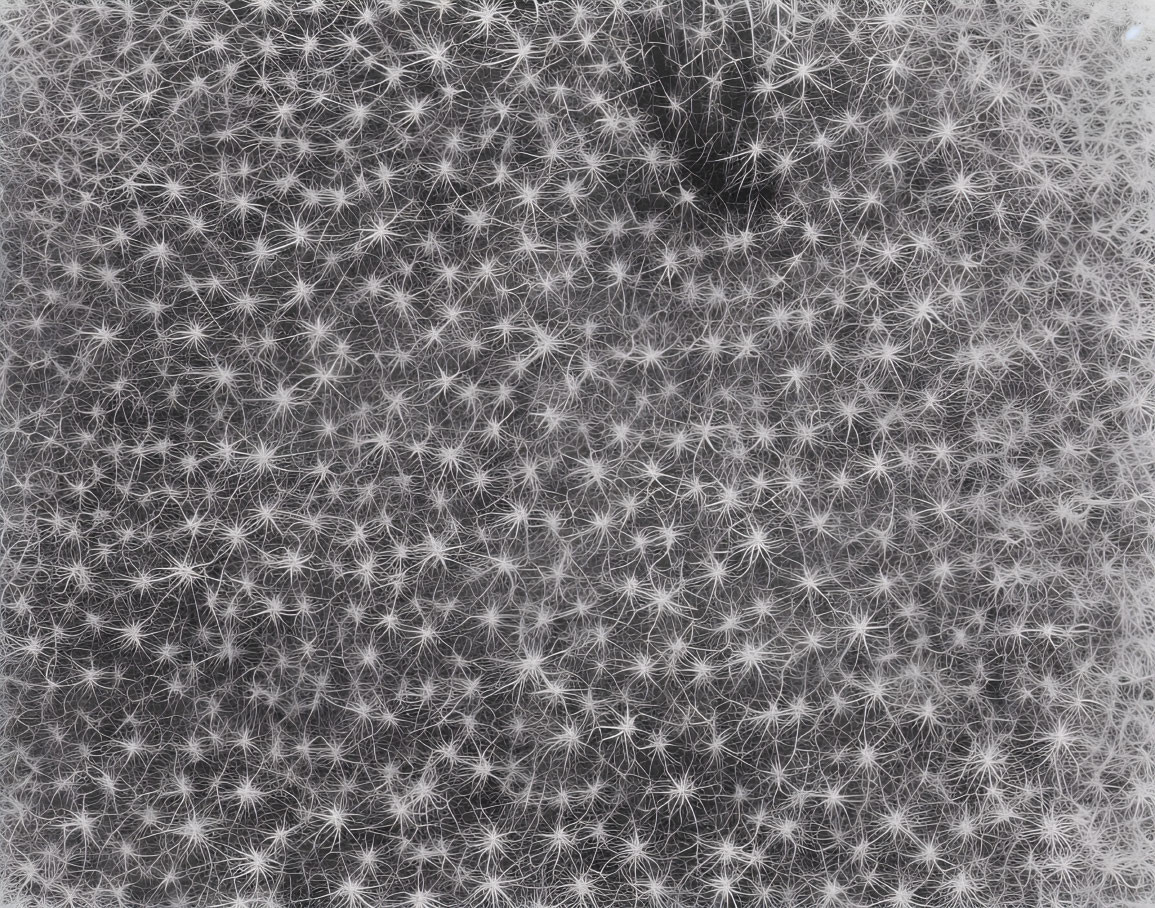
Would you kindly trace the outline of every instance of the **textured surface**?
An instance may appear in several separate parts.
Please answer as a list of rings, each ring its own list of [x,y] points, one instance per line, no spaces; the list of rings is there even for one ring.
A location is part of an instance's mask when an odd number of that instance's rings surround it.
[[[1056,4],[819,3],[681,6],[626,2],[122,3],[10,4],[4,89],[4,513],[5,845],[12,904],[155,906],[1048,906],[1151,904],[1153,847],[1151,550],[1152,542],[1152,146],[1141,48],[1120,38],[1127,22],[1086,18]]]

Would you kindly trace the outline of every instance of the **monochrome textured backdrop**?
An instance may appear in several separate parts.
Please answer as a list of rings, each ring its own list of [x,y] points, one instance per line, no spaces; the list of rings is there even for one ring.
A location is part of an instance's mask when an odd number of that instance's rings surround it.
[[[1151,43],[1124,15],[1051,0],[716,0],[7,0],[0,89],[3,589],[0,598],[0,873],[6,906],[505,908],[740,906],[1151,906],[1155,897],[1155,448],[1155,244]]]

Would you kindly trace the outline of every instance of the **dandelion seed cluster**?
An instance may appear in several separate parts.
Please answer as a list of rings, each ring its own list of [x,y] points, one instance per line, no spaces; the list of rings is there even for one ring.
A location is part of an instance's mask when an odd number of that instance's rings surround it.
[[[538,0],[14,0],[3,8],[3,464],[3,878],[11,905],[194,908],[583,908],[595,906],[1062,908],[1151,904],[1155,861],[1152,385],[1155,366],[1152,128],[1142,42],[1123,42],[1124,23],[1048,2]]]

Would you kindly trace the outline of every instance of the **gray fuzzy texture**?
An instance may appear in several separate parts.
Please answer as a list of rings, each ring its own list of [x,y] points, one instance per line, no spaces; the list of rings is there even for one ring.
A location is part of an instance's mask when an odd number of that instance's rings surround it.
[[[674,4],[658,0],[255,0],[15,0],[5,5],[0,101],[3,587],[0,597],[0,900],[17,908],[642,908],[1138,908],[1155,904],[1155,398],[1155,152],[1150,43],[1124,39],[1128,19],[1057,2],[869,0]]]

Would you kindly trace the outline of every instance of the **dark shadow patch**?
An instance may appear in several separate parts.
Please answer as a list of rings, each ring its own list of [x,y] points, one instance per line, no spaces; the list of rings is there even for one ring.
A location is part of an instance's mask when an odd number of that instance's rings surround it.
[[[754,88],[754,63],[738,45],[752,46],[753,37],[748,30],[739,33],[733,52],[726,61],[713,69],[699,62],[700,57],[679,27],[657,28],[646,37],[643,52],[643,76],[642,107],[655,118],[660,135],[678,155],[681,186],[692,192],[700,206],[719,214],[756,214],[769,210],[779,197],[779,181],[769,175],[753,173],[742,162],[742,148],[757,132],[751,128],[751,104]]]

